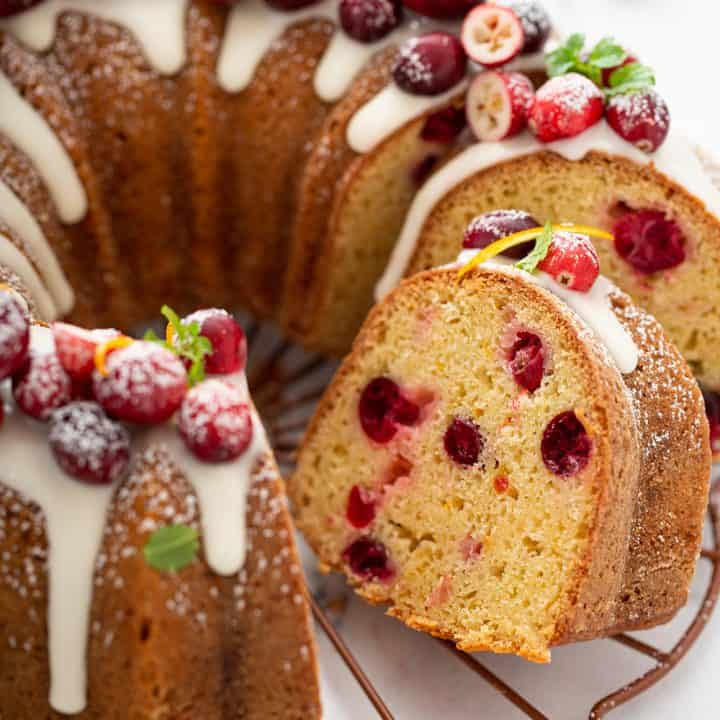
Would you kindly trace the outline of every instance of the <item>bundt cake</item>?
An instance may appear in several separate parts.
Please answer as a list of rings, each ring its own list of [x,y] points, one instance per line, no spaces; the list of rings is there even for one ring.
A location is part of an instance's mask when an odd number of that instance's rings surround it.
[[[456,264],[419,273],[406,280],[374,308],[320,404],[299,451],[298,468],[288,484],[298,524],[326,568],[342,570],[367,601],[389,604],[389,613],[414,628],[451,640],[463,649],[514,653],[534,661],[548,661],[551,646],[651,626],[668,620],[685,603],[699,550],[708,489],[710,455],[701,394],[686,363],[656,322],[598,272],[598,257],[584,230],[546,227],[510,234],[499,249],[538,237],[531,253],[514,266],[509,258],[486,259],[499,250],[497,241],[471,265]]]
[[[72,716],[88,720],[233,717],[286,720],[321,717],[314,650],[305,591],[281,478],[244,380],[245,338],[235,320],[220,310],[208,310],[181,320],[167,309],[171,330],[166,341],[135,341],[114,331],[86,331],[67,324],[32,324],[23,296],[6,285],[0,290],[0,687],[0,717],[16,720]]]

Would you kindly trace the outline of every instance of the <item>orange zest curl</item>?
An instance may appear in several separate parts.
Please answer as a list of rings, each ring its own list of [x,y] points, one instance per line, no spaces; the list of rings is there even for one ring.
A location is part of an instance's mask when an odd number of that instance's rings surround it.
[[[459,271],[458,276],[462,277],[472,269],[510,248],[538,238],[544,231],[545,227],[538,227],[517,232],[496,241],[481,250],[466,264]],[[553,232],[568,232],[586,235],[591,237],[610,241],[614,241],[614,236],[608,232],[591,226],[567,224],[555,224],[551,226]]]
[[[96,349],[94,357],[95,367],[102,377],[107,377],[109,373],[106,366],[106,361],[107,357],[112,351],[126,347],[133,343],[133,339],[127,336],[120,336],[99,345]]]

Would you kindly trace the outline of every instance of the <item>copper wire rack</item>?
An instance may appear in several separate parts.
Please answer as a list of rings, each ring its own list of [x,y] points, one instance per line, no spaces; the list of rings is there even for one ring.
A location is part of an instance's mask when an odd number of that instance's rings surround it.
[[[286,341],[270,328],[246,318],[245,324],[251,349],[248,373],[248,379],[257,406],[263,417],[281,469],[286,476],[292,471],[298,445],[310,416],[337,366],[320,357],[308,354]],[[720,479],[713,486],[708,509],[711,547],[703,550],[699,562],[712,563],[712,572],[699,610],[669,651],[665,651],[625,634],[615,635],[612,640],[653,660],[655,665],[642,675],[629,679],[623,686],[596,701],[588,711],[588,720],[598,720],[628,701],[640,695],[658,683],[680,663],[704,630],[716,606],[720,592]],[[394,716],[316,598],[308,592],[314,616],[347,667],[353,675],[382,720],[396,720]],[[550,720],[548,716],[513,688],[509,680],[504,680],[474,657],[459,650],[451,642],[436,640],[445,649],[532,720]]]

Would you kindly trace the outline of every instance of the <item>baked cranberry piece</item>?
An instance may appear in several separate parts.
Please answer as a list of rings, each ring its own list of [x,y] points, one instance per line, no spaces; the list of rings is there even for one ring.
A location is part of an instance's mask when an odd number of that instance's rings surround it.
[[[555,474],[565,477],[570,477],[579,473],[587,466],[592,450],[592,442],[584,426],[573,411],[566,411],[553,418],[547,426],[544,432],[541,444],[541,451],[544,463],[549,470]]]
[[[520,53],[524,44],[524,34],[523,27],[517,15],[508,8],[493,4],[482,4],[475,7],[466,17],[462,25],[461,34],[462,45],[470,58],[477,63],[489,68],[506,64]]]
[[[359,42],[370,43],[383,38],[398,26],[402,18],[402,6],[398,0],[340,0],[339,7],[339,14],[341,25],[348,35]]]
[[[562,231],[554,233],[552,242],[544,259],[538,264],[538,268],[552,277],[560,285],[579,292],[586,292],[591,289],[599,274],[599,259],[593,243],[587,235]]]
[[[195,322],[200,326],[200,335],[210,340],[214,352],[205,358],[205,371],[210,374],[229,374],[242,371],[245,367],[247,359],[247,343],[245,334],[242,328],[228,312],[221,309],[214,308],[196,311],[182,320],[185,325]]]
[[[361,537],[353,542],[343,551],[342,556],[343,561],[354,574],[365,580],[373,580],[386,581],[393,577],[394,571],[390,565],[387,550],[382,543],[369,537]]]
[[[0,17],[8,17],[26,11],[45,0],[0,0]]]
[[[408,40],[401,46],[393,68],[393,76],[398,86],[410,94],[427,95],[435,95],[445,92],[461,81],[465,75],[467,66],[467,58],[459,39],[450,33],[442,32],[432,32]]]
[[[46,420],[51,416],[52,411],[70,402],[72,395],[72,381],[62,367],[55,352],[36,352],[31,349],[28,360],[20,371],[13,376],[13,395],[18,406],[24,413],[38,420]]]
[[[471,466],[477,463],[485,445],[485,439],[477,425],[469,419],[455,418],[448,427],[444,435],[444,448],[449,457],[456,463],[463,466]]]
[[[639,273],[648,274],[677,267],[686,259],[686,238],[676,223],[666,218],[664,212],[653,210],[640,210],[627,213],[616,222],[613,228],[615,248],[619,255]]]
[[[10,376],[19,370],[27,360],[30,338],[30,323],[25,309],[14,294],[0,289],[0,381]]]
[[[412,426],[418,421],[420,413],[419,407],[403,396],[397,384],[388,378],[380,377],[371,381],[362,392],[358,408],[359,416],[362,428],[369,438],[378,443],[384,444],[390,441],[397,433],[398,425]]]
[[[495,490],[498,494],[503,494],[508,491],[510,484],[509,479],[505,476],[496,476],[493,482],[493,486]]]
[[[475,217],[464,231],[463,248],[472,249],[482,249],[498,240],[518,232],[539,227],[540,223],[527,212],[516,210],[498,210]],[[502,254],[509,257],[519,259],[523,258],[534,248],[534,240],[505,250]]]
[[[535,53],[542,49],[550,34],[552,27],[550,17],[542,5],[534,0],[518,0],[510,1],[506,0],[503,4],[514,12],[518,17],[522,25],[524,33],[524,42],[521,53],[526,54]]]
[[[95,397],[109,415],[124,421],[142,424],[155,424],[165,422],[178,410],[187,390],[187,373],[181,360],[169,350],[152,342],[138,341],[111,353],[106,360],[107,376],[95,370],[93,377],[93,389]]]
[[[527,331],[519,331],[515,341],[507,354],[508,366],[516,383],[531,393],[538,389],[543,379],[545,368],[545,355],[542,341],[538,335]]]
[[[376,511],[374,498],[371,492],[360,486],[354,485],[349,493],[346,514],[348,522],[355,528],[362,529],[371,524],[375,517]]]
[[[658,149],[666,139],[670,126],[670,114],[668,106],[659,94],[653,88],[640,92],[634,92],[627,94],[616,95],[609,100],[606,111],[607,122],[617,134],[644,152],[651,153]]]
[[[99,405],[93,402],[74,402],[54,411],[50,417],[49,444],[60,467],[69,475],[81,481],[96,485],[103,485],[112,483],[124,473],[128,466],[130,454],[130,435],[123,426],[110,420]]]
[[[720,453],[720,394],[707,390],[703,388],[702,391],[705,404],[706,415],[708,420],[710,435],[710,444],[713,453]]]
[[[116,329],[103,329],[91,331],[61,322],[55,322],[52,326],[57,355],[65,371],[70,375],[74,382],[90,379],[95,366],[94,361],[96,351],[99,346],[121,335]]]
[[[426,118],[421,134],[421,139],[428,142],[448,144],[455,140],[466,126],[465,108],[461,107],[450,106],[433,113]]]

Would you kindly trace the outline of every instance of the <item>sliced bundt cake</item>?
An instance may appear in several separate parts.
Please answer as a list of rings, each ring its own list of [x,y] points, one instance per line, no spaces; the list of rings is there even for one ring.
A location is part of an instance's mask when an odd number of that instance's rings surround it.
[[[365,599],[389,605],[389,613],[415,628],[455,641],[461,649],[516,653],[531,660],[548,661],[551,646],[666,622],[685,603],[699,550],[711,463],[701,395],[690,371],[657,322],[598,273],[597,257],[586,235],[546,228],[519,268],[495,260],[460,273],[458,265],[422,272],[405,281],[371,312],[352,349],[323,398],[302,445],[297,470],[288,484],[298,523],[325,567],[344,571]],[[539,236],[540,230],[513,236],[513,242]]]
[[[227,718],[302,720],[320,717],[314,648],[304,587],[282,482],[244,380],[244,336],[234,320],[222,311],[205,311],[181,322],[171,314],[171,342],[134,341],[113,331],[84,331],[71,325],[33,325],[23,296],[5,286],[0,291],[0,667],[0,716],[18,720],[67,716],[86,719]]]

